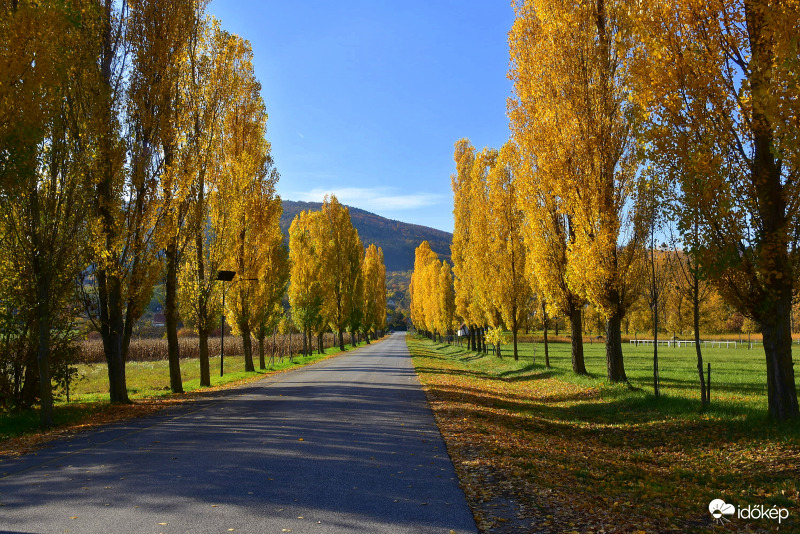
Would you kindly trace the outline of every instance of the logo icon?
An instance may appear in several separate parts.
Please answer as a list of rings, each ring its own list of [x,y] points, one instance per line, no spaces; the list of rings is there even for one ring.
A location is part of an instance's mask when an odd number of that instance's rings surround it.
[[[733,516],[736,510],[734,505],[725,503],[722,499],[713,499],[709,505],[709,511],[717,524],[721,525],[730,521],[727,516]]]

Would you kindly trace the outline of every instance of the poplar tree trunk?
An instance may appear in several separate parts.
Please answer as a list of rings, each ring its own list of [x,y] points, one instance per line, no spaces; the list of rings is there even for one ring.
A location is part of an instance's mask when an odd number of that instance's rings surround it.
[[[519,357],[518,356],[518,335],[516,327],[512,332],[513,341],[514,361],[518,361]]]
[[[545,360],[545,364],[546,368],[550,369],[549,355],[548,332],[548,317],[546,311],[546,304],[543,300],[541,305],[543,317],[543,332],[544,342]]]
[[[40,402],[40,424],[43,429],[49,429],[53,424],[53,400],[50,361],[51,285],[51,267],[42,255],[47,253],[41,239],[40,230],[41,224],[39,206],[39,196],[37,190],[34,186],[29,193],[31,206],[30,221],[31,243],[33,251],[32,266],[32,272],[36,288],[36,315],[38,344],[37,349],[37,363],[39,378]]]
[[[265,352],[265,335],[261,335],[258,339],[259,357],[259,362],[261,371],[266,369]]]
[[[791,299],[793,291],[792,260],[789,255],[791,222],[787,217],[787,191],[781,169],[783,162],[777,160],[775,132],[778,128],[771,124],[767,111],[773,105],[770,99],[772,71],[774,61],[773,40],[770,34],[772,24],[767,21],[771,14],[766,2],[744,2],[745,17],[751,50],[751,68],[748,78],[751,90],[753,112],[750,122],[753,139],[752,181],[755,192],[755,204],[760,235],[758,257],[750,273],[766,272],[762,282],[753,273],[748,277],[762,287],[760,302],[749,302],[760,319],[767,366],[767,382],[769,413],[775,419],[781,421],[800,418],[794,374],[791,341]]]
[[[210,366],[208,344],[208,332],[202,329],[199,333],[199,346],[200,380],[200,385],[204,387],[210,387]]]
[[[693,320],[694,336],[697,359],[697,367],[699,375],[701,396],[701,405],[702,409],[706,409],[709,404],[709,397],[706,386],[700,342],[699,325],[699,284],[696,276],[696,272],[693,272],[693,299]]]
[[[786,297],[774,307],[775,315],[767,315],[761,323],[763,342],[767,365],[767,383],[769,412],[772,418],[781,421],[798,418],[798,404],[793,366],[790,325],[791,303],[791,295],[788,291]]]
[[[207,323],[208,315],[208,294],[202,289],[197,294],[198,321],[200,328],[198,327],[199,343],[200,387],[210,387],[210,365],[208,347],[208,337],[210,333]],[[198,287],[203,288],[205,282],[205,259],[204,255],[205,237],[203,224],[205,209],[205,173],[201,171],[199,177],[196,210],[197,216],[193,230],[195,237],[196,260],[198,271]],[[195,130],[198,134],[200,129],[196,121]]]
[[[651,302],[653,310],[654,343],[653,360],[653,379],[654,395],[659,398],[658,359],[658,328],[659,324],[658,309],[658,291],[656,275],[654,238],[654,232],[651,226],[651,279],[652,283],[651,288]]]
[[[114,57],[114,48],[112,12],[113,0],[105,0],[103,5],[104,15],[102,54],[100,66],[104,100],[99,112],[103,130],[99,150],[100,163],[101,167],[97,184],[94,210],[99,218],[100,229],[104,238],[103,249],[109,253],[114,250],[117,234],[112,207],[116,201],[113,191],[115,157],[112,138],[115,132],[113,105],[111,101],[115,83],[112,76],[111,67]],[[109,394],[111,403],[128,403],[123,346],[122,283],[118,275],[99,265],[96,273],[100,300],[100,311],[101,335],[103,342],[109,377]]]
[[[341,351],[345,351],[344,342],[344,334],[342,330],[339,330],[338,335],[339,347]]]
[[[165,296],[165,318],[168,348],[168,358],[170,378],[170,387],[173,393],[183,393],[181,372],[180,368],[179,345],[177,333],[178,314],[177,309],[177,270],[178,248],[177,244],[173,238],[165,249],[166,265]]]
[[[613,382],[623,382],[627,381],[627,377],[625,373],[623,361],[621,337],[621,315],[615,312],[606,322],[606,349],[607,371],[607,378]]]
[[[125,360],[123,350],[123,322],[121,300],[121,283],[118,276],[109,274],[101,268],[98,273],[100,304],[101,332],[106,360],[109,379],[109,389],[110,403],[129,403],[125,373]]]
[[[577,374],[586,375],[588,374],[585,367],[582,334],[582,310],[580,306],[573,305],[570,310],[569,314],[571,330],[571,345],[572,367],[573,371]]]
[[[240,325],[245,363],[245,372],[254,372],[255,370],[252,354],[251,332],[249,326],[247,323]]]
[[[544,341],[545,363],[546,368],[550,369],[549,352],[548,333],[547,322],[547,318],[545,314],[544,328],[543,333]]]
[[[657,303],[654,306],[654,340],[653,363],[654,396],[659,397],[658,368],[658,320]]]
[[[517,322],[517,309],[515,304],[512,309],[512,325],[513,353],[514,360],[518,362],[518,356],[517,337],[519,326]]]

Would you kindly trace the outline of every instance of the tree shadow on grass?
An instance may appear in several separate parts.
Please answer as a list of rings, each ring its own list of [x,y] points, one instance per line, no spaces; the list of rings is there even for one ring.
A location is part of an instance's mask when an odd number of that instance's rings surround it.
[[[481,371],[470,371],[454,369],[445,369],[430,367],[417,366],[415,371],[419,374],[425,374],[442,375],[472,378],[478,378],[486,380],[493,380],[494,376],[488,373]]]
[[[800,423],[775,427],[764,412],[755,408],[720,403],[713,405],[709,412],[712,417],[704,418],[699,414],[700,402],[690,399],[662,395],[659,399],[648,393],[632,393],[621,387],[601,390],[586,390],[533,398],[529,395],[487,391],[482,389],[463,386],[444,386],[428,384],[429,391],[440,400],[471,405],[477,409],[481,407],[498,408],[511,412],[518,420],[541,419],[570,426],[576,423],[595,425],[600,427],[615,426],[633,429],[637,428],[658,427],[658,433],[683,432],[694,426],[717,428],[710,435],[717,436],[733,434],[753,435],[772,429],[781,434],[800,438]],[[676,426],[672,431],[670,425]]]
[[[544,370],[546,369],[543,365],[531,363],[522,368],[505,371],[497,374],[496,377],[505,382],[518,382],[532,380],[540,380],[563,374],[553,369]]]

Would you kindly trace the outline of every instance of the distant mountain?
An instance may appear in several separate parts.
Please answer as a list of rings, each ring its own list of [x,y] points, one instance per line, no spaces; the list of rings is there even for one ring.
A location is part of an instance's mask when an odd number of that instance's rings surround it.
[[[349,207],[351,220],[365,246],[372,243],[382,248],[387,271],[409,271],[413,269],[415,248],[426,239],[434,251],[443,259],[450,260],[450,246],[453,234],[428,227],[388,219],[358,208]],[[288,229],[294,217],[302,211],[320,211],[322,203],[282,200],[283,212],[280,222],[281,229],[288,234]]]

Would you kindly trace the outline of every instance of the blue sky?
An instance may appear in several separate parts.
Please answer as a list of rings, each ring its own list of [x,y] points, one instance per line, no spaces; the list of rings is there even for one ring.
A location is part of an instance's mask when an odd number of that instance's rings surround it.
[[[277,190],[284,199],[318,201],[326,193],[335,193],[340,201],[394,219],[453,231],[451,177],[454,171],[453,146],[460,137],[468,137],[476,147],[501,146],[509,137],[505,103],[511,92],[511,82],[507,79],[508,61],[507,33],[513,21],[513,10],[508,0],[448,1],[387,1],[375,0],[303,1],[213,0],[207,11],[221,20],[224,28],[249,40],[253,45],[255,67],[269,115],[268,132],[276,165],[282,176]]]

